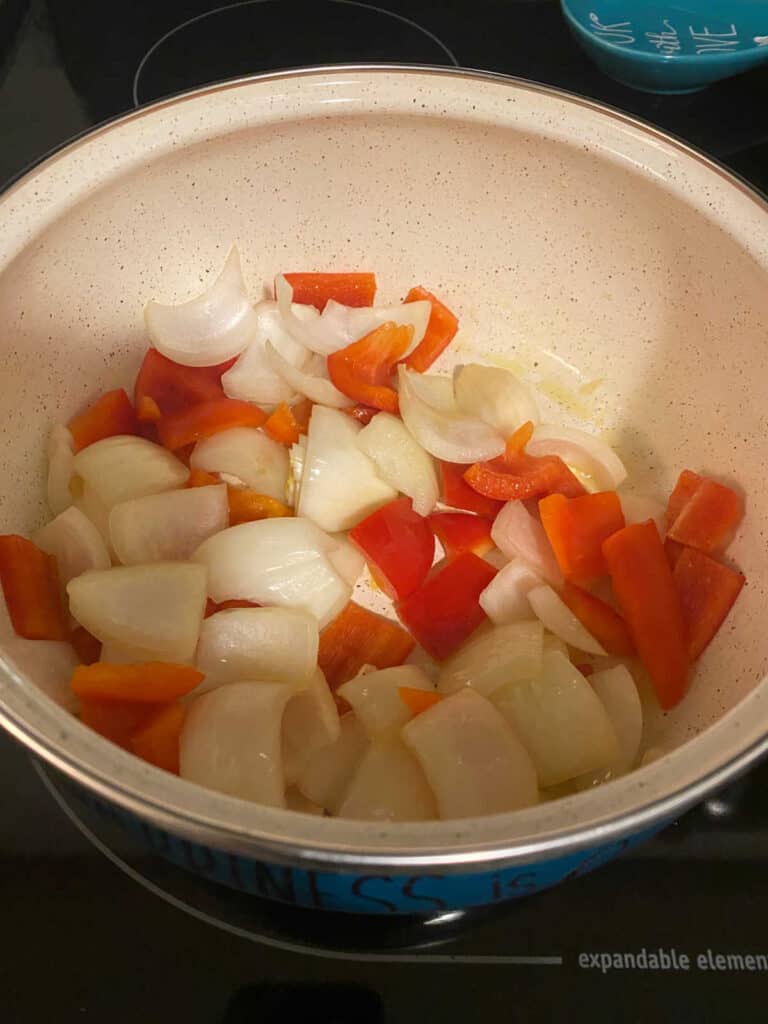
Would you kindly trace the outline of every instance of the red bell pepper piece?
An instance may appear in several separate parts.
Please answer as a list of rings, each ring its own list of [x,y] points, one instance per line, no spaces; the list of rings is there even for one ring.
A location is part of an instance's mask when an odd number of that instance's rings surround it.
[[[666,522],[668,529],[673,524],[704,478],[700,475],[690,470],[683,470],[679,475],[676,485],[669,498],[666,513]]]
[[[525,447],[533,432],[533,424],[527,421],[508,439],[504,454],[492,460],[475,464],[465,471],[464,478],[473,489],[488,497],[505,501],[534,499],[553,494],[560,494],[570,498],[586,494],[584,488],[559,456],[532,456],[525,452]]]
[[[413,510],[411,498],[403,497],[390,502],[377,510],[356,525],[349,533],[349,538],[363,554],[377,583],[392,600],[398,600],[413,592],[424,580],[433,563],[435,547],[435,539],[427,520]]]
[[[684,695],[688,679],[689,659],[687,640],[680,600],[662,542],[655,523],[650,521],[629,525],[615,533],[604,543],[603,550],[615,593],[639,655],[651,678],[661,707],[666,711],[675,706]]]
[[[99,661],[101,653],[102,645],[100,641],[90,633],[82,627],[77,627],[71,634],[70,641],[82,664],[89,665]]]
[[[415,716],[429,709],[442,699],[442,694],[432,691],[427,691],[409,687],[401,687],[397,689],[400,698],[414,716]]]
[[[45,640],[69,640],[69,632],[61,595],[55,558],[40,549],[30,541],[18,535],[0,535],[0,582],[13,628],[17,635],[28,639]]]
[[[629,629],[623,618],[608,604],[587,591],[567,581],[560,594],[563,601],[571,611],[604,648],[610,654],[618,656],[628,656],[634,654],[635,650]]]
[[[220,611],[237,608],[255,608],[262,607],[257,603],[242,599],[231,599],[216,603],[209,598],[206,601],[204,617],[207,618]]]
[[[495,546],[491,536],[492,522],[484,517],[462,512],[435,512],[426,517],[430,527],[442,545],[447,556],[451,557],[464,551],[471,551],[480,556],[486,553]]]
[[[169,706],[150,703],[80,698],[80,721],[100,735],[126,750],[131,750],[131,739],[157,712],[159,708]]]
[[[371,422],[372,418],[381,410],[359,403],[354,406],[343,409],[343,412],[364,426]]]
[[[272,439],[287,446],[291,445],[299,441],[300,436],[307,433],[313,403],[309,400],[305,399],[293,406],[281,402],[264,423],[264,430]]]
[[[464,552],[436,569],[417,590],[396,605],[398,615],[416,639],[433,658],[444,659],[460,647],[469,636],[487,618],[479,603],[479,596],[495,576],[497,570],[472,552]]]
[[[341,392],[358,402],[374,408],[396,414],[398,410],[398,394],[389,384],[394,365],[407,350],[413,337],[413,326],[386,322],[361,339],[329,355],[327,361],[330,379]]]
[[[405,299],[405,303],[426,300],[431,303],[432,309],[424,337],[404,361],[407,367],[418,372],[423,372],[429,368],[441,354],[457,333],[459,324],[455,315],[439,300],[422,286],[418,286],[411,289]]]
[[[689,654],[692,660],[697,659],[716,634],[731,609],[745,582],[744,576],[693,548],[683,548],[677,560],[673,573],[681,604],[683,617],[687,632]]]
[[[585,677],[591,676],[595,672],[594,666],[588,663],[583,663],[575,666],[580,673]]]
[[[162,355],[155,348],[150,348],[146,353],[135,382],[134,399],[137,410],[146,418],[147,412],[153,408],[145,401],[150,398],[163,416],[172,415],[199,403],[224,398],[221,380],[223,373],[233,365],[235,359],[210,367],[187,367],[176,363]]]
[[[259,427],[266,421],[267,415],[257,406],[251,403],[226,397],[204,402],[163,417],[157,424],[160,442],[171,451],[175,451],[221,431],[241,426]]]
[[[468,485],[463,476],[468,466],[446,462],[438,462],[441,502],[453,508],[462,509],[493,520],[503,506],[504,502],[483,496]]]
[[[744,515],[743,499],[731,488],[703,477],[693,493],[684,504],[668,531],[668,537],[672,540],[707,553],[711,553],[723,547]]]
[[[134,435],[138,433],[138,424],[136,414],[127,393],[121,388],[106,393],[84,411],[72,419],[68,425],[73,438],[75,451],[79,451],[97,441],[116,435]]]
[[[376,289],[376,279],[373,273],[361,272],[359,273],[286,273],[284,277],[293,289],[293,302],[308,305],[313,305],[321,312],[330,299],[347,306],[360,307],[373,305]]]
[[[684,545],[667,538],[664,543],[665,549],[669,563],[673,570],[680,556],[685,549]]]
[[[599,492],[569,499],[560,494],[553,494],[539,501],[539,511],[542,524],[564,575],[574,582],[587,582],[605,575],[607,571],[602,545],[611,535],[624,527],[625,523],[620,500],[616,492]]]
[[[402,664],[414,648],[416,642],[399,624],[374,613],[351,601],[339,615],[320,634],[318,662],[330,687],[334,690],[347,681],[355,677],[363,666],[368,664],[380,669],[392,667]]]
[[[130,739],[130,746],[134,754],[151,764],[174,774],[179,774],[180,744],[180,737],[186,716],[186,707],[179,702],[159,707]]]

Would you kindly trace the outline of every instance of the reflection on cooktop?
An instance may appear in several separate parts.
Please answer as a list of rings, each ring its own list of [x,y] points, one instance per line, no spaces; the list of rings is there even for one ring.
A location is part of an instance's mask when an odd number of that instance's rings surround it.
[[[174,26],[150,46],[140,61],[133,81],[133,98],[136,105],[176,92],[211,82],[267,70],[327,63],[389,62],[455,65],[459,63],[445,44],[411,18],[352,0],[246,0],[196,15]]]

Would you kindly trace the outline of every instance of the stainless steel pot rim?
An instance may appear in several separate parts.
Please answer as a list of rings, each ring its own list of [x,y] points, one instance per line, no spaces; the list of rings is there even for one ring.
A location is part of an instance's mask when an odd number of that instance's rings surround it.
[[[611,843],[669,820],[748,768],[768,750],[768,731],[755,723],[768,722],[765,696],[758,690],[693,742],[623,779],[587,793],[526,811],[467,821],[389,825],[307,817],[260,807],[204,790],[147,766],[95,735],[37,691],[0,654],[0,722],[28,748],[88,790],[155,825],[195,841],[267,861],[315,869],[437,870],[451,872],[490,869],[572,854],[580,849]],[[8,188],[0,204],[33,177],[113,129],[215,93],[271,82],[334,74],[426,76],[488,83],[538,94],[579,106],[632,128],[676,150],[681,157],[698,162],[754,202],[761,214],[768,214],[768,204],[756,191],[704,154],[651,125],[599,103],[550,87],[494,73],[416,65],[360,65],[306,68],[249,76],[186,92],[104,123],[47,157]]]

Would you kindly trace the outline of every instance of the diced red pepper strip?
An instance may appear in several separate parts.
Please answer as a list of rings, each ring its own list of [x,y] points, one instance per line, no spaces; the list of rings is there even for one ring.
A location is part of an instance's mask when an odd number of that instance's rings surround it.
[[[693,661],[698,658],[713,638],[729,613],[745,582],[743,575],[714,560],[707,555],[693,548],[684,548],[676,562],[673,575],[680,599],[683,617],[687,631],[689,655]]]
[[[679,557],[685,549],[685,546],[667,538],[664,543],[665,549],[670,565],[673,570]]]
[[[376,279],[373,273],[362,272],[358,273],[286,273],[284,277],[293,289],[293,302],[308,305],[313,305],[322,312],[327,302],[331,299],[346,306],[361,307],[373,305],[376,289]]]
[[[461,646],[486,617],[479,603],[479,596],[495,576],[497,570],[472,552],[464,552],[435,570],[416,591],[395,606],[401,620],[430,655],[439,660],[447,657]]]
[[[206,602],[206,606],[204,616],[206,618],[223,610],[243,608],[255,608],[262,607],[258,604],[244,599],[231,599],[220,602],[215,602],[208,598]]]
[[[204,674],[191,666],[160,662],[149,662],[137,664],[112,664],[100,662],[88,666],[82,665],[74,670],[71,680],[71,688],[79,697],[98,700],[132,701],[142,703],[158,703],[171,701],[190,692],[203,680]]]
[[[159,707],[164,706],[156,703],[147,703],[81,698],[79,716],[81,721],[95,732],[126,750],[131,750],[131,739],[156,713]]]
[[[363,554],[378,584],[393,601],[406,597],[423,582],[433,563],[435,547],[435,539],[427,520],[413,510],[411,498],[404,497],[395,500],[378,509],[355,526],[348,534],[349,539]]]
[[[364,337],[329,355],[327,361],[329,375],[332,382],[341,392],[359,403],[396,414],[399,410],[397,393],[389,384],[394,366],[407,350],[413,337],[413,325],[400,325],[388,322],[381,325]]]
[[[725,546],[732,533],[743,517],[744,507],[742,498],[731,488],[704,477],[692,495],[685,504],[668,530],[668,537],[672,540],[707,553],[712,553]]]
[[[41,550],[26,538],[16,535],[0,535],[0,582],[11,621],[16,634],[27,639],[44,640],[69,640],[69,632],[60,589],[56,562],[54,557]]]
[[[694,493],[704,478],[700,475],[690,470],[683,470],[680,474],[675,487],[670,496],[666,511],[666,523],[668,528],[673,524],[682,510]]]
[[[138,433],[138,423],[134,409],[126,392],[121,388],[106,393],[84,411],[72,419],[68,425],[74,444],[74,450],[79,451],[97,441],[116,435],[134,435]]]
[[[464,478],[464,474],[467,469],[466,465],[455,464],[441,461],[438,465],[440,484],[440,496],[443,503],[453,508],[461,509],[472,512],[490,519],[494,519],[503,506],[504,502],[486,497],[480,494],[468,485]]]
[[[224,397],[221,381],[222,374],[234,364],[235,359],[210,367],[187,367],[176,363],[162,355],[155,348],[149,348],[145,356],[135,382],[134,399],[137,410],[148,410],[145,399],[151,399],[164,416],[172,415],[194,405]]]
[[[180,736],[186,716],[186,707],[182,704],[177,702],[158,708],[130,739],[130,746],[134,754],[151,764],[174,774],[179,774],[180,744]]]
[[[346,414],[364,426],[369,424],[376,414],[381,410],[359,403],[354,406],[348,407],[342,410]]]
[[[533,424],[529,422],[522,425],[507,442],[505,453],[495,459],[473,465],[464,472],[464,479],[472,488],[487,497],[503,501],[532,499],[552,494],[561,494],[567,497],[577,497],[586,493],[584,488],[559,456],[532,456],[525,452],[525,447],[533,431]]]
[[[495,546],[491,536],[492,523],[484,517],[464,512],[435,512],[426,517],[430,527],[442,545],[447,556],[451,557],[464,551],[471,551],[480,556],[486,553]]]
[[[320,634],[318,662],[331,689],[335,690],[346,681],[355,677],[364,665],[369,664],[381,669],[397,666],[404,662],[415,646],[415,641],[399,624],[374,613],[351,601],[339,615]]]
[[[628,656],[634,654],[635,649],[629,629],[623,618],[608,604],[587,591],[567,581],[559,595],[571,611],[604,648],[610,654],[618,656]]]
[[[627,526],[615,533],[605,542],[603,549],[615,594],[631,633],[636,649],[652,680],[659,703],[664,710],[669,710],[680,701],[686,690],[689,666],[686,631],[679,596],[659,533],[653,520]]]
[[[70,639],[72,645],[81,662],[86,665],[92,664],[98,661],[101,654],[102,645],[100,641],[90,633],[82,627],[78,627],[72,631]]]
[[[160,442],[171,451],[175,451],[221,431],[237,427],[260,427],[267,419],[266,413],[253,403],[227,398],[221,398],[204,402],[170,415],[164,415],[157,425]]]
[[[264,423],[264,431],[274,440],[287,446],[291,445],[299,441],[301,434],[306,434],[312,407],[312,401],[304,400],[293,407],[285,403],[280,403]]]
[[[406,303],[425,300],[431,303],[432,309],[424,337],[404,361],[407,367],[418,372],[424,372],[433,364],[456,335],[459,324],[455,315],[439,300],[430,292],[420,285],[411,289],[405,299]]]
[[[574,582],[587,582],[605,575],[607,571],[602,545],[611,535],[624,527],[625,523],[620,499],[615,492],[600,492],[569,499],[559,494],[554,494],[540,500],[539,510],[541,521],[564,576]]]
[[[595,672],[594,666],[588,663],[584,663],[575,666],[580,673],[585,677],[591,676]]]
[[[442,699],[442,695],[433,691],[426,691],[415,688],[407,687],[402,687],[398,689],[398,695],[414,716],[418,715],[432,707]]]

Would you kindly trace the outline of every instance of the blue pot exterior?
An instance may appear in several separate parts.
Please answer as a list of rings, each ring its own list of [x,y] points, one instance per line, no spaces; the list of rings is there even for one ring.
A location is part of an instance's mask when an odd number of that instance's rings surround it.
[[[305,908],[367,914],[427,914],[490,905],[527,896],[589,872],[654,835],[667,823],[663,822],[643,832],[596,847],[582,849],[566,856],[494,870],[457,874],[422,873],[368,874],[322,871],[267,863],[191,841],[164,830],[113,804],[104,801],[59,775],[58,782],[81,812],[118,825],[137,839],[150,851],[203,878],[258,897]]]

